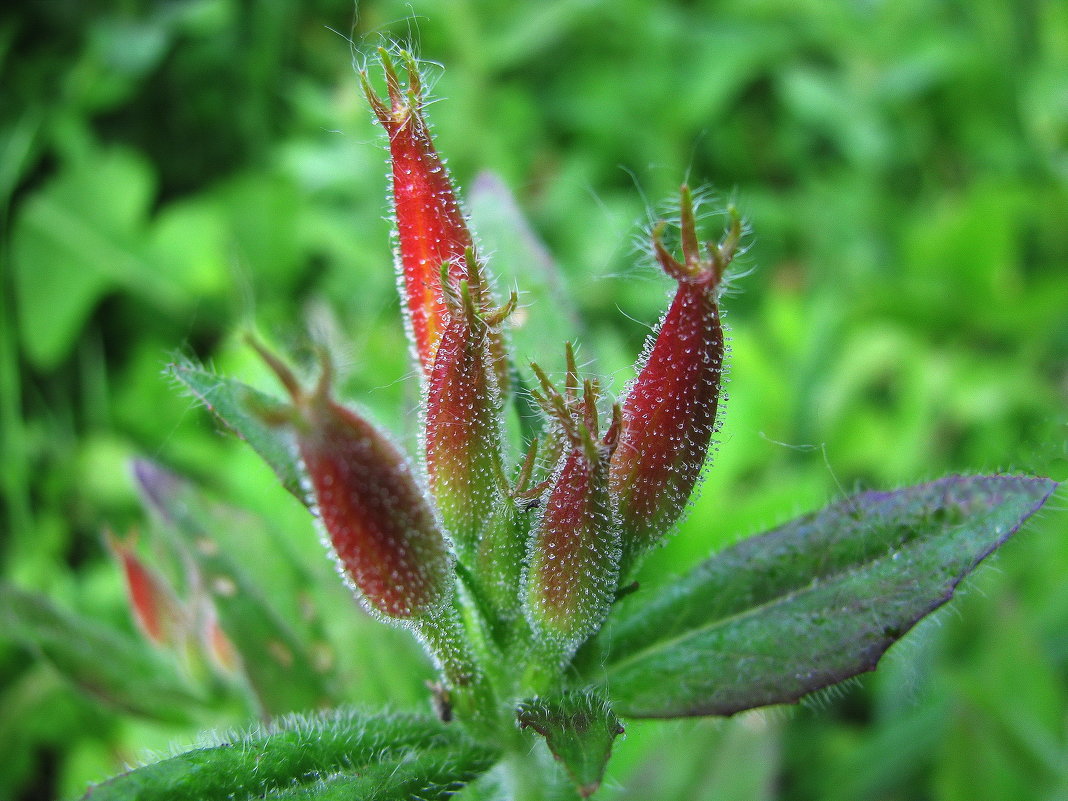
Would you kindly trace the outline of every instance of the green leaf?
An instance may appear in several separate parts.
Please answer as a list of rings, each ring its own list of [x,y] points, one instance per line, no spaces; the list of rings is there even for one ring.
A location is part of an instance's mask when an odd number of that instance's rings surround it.
[[[259,728],[128,772],[90,788],[83,798],[95,801],[242,801],[255,798],[288,799],[406,799],[415,797],[442,798],[493,765],[497,755],[491,749],[471,742],[457,726],[446,726],[435,719],[416,715],[362,715],[351,710],[326,713],[312,717],[292,716],[268,728]]]
[[[338,774],[305,787],[288,788],[267,794],[266,799],[316,799],[320,801],[410,801],[433,801],[450,798],[467,784],[491,767],[496,760],[496,755],[483,747],[466,743],[449,749],[437,749],[423,753],[411,751],[395,759],[386,760],[361,770],[358,774]]]
[[[501,178],[493,171],[482,171],[476,179],[469,197],[470,213],[485,254],[490,254],[489,265],[502,296],[514,287],[521,290],[521,304],[506,322],[514,363],[526,365],[533,361],[543,364],[554,363],[559,357],[561,338],[582,339],[584,359],[589,360],[595,355],[578,307],[556,262],[521,210],[515,197]],[[522,375],[513,365],[513,403],[524,439],[528,441],[538,434],[542,417],[528,390]],[[549,331],[556,332],[557,336],[544,336]]]
[[[310,647],[268,601],[270,588],[262,586],[225,551],[211,532],[216,525],[233,525],[213,512],[212,506],[193,485],[149,462],[141,461],[134,465],[135,475],[147,502],[163,519],[177,536],[181,548],[193,562],[217,612],[219,623],[240,656],[241,666],[263,710],[271,715],[321,707],[331,702],[335,694],[329,676],[317,666]]]
[[[1045,503],[1058,484],[1045,478],[1002,476],[953,477],[893,492],[866,492],[742,542],[713,557],[654,598],[634,593],[582,656],[589,673],[602,676],[622,714],[638,717],[729,715],[748,708],[796,701],[805,694],[874,668],[884,651],[921,619],[950,599],[958,583]]]
[[[175,664],[154,651],[145,643],[94,621],[57,608],[47,597],[0,583],[0,617],[4,630],[34,649],[63,675],[85,692],[110,705],[131,713],[165,721],[186,722],[191,719],[191,712],[204,705],[206,700],[179,674]]]
[[[261,456],[274,471],[285,488],[307,507],[311,502],[302,487],[302,473],[296,453],[284,431],[265,422],[264,415],[280,414],[288,407],[283,402],[236,380],[220,376],[189,361],[181,361],[169,365],[166,372],[205,405],[225,427],[244,440]]]
[[[544,737],[551,752],[565,767],[583,798],[587,798],[599,788],[616,737],[624,732],[624,728],[605,697],[591,691],[567,691],[552,697],[538,697],[522,703],[517,710],[517,719],[521,728],[529,727]]]

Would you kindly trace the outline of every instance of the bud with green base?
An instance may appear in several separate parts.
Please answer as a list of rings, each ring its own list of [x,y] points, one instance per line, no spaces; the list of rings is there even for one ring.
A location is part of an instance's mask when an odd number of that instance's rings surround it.
[[[611,491],[617,505],[623,529],[623,573],[624,577],[640,556],[664,536],[681,516],[700,476],[717,423],[724,365],[725,344],[718,303],[725,271],[740,244],[741,222],[732,209],[730,226],[722,242],[701,244],[697,237],[693,196],[686,185],[681,188],[681,239],[683,258],[680,262],[663,244],[664,223],[657,224],[652,235],[654,253],[662,269],[677,282],[676,293],[638,374],[622,402],[622,428],[610,469]]]
[[[564,394],[558,392],[538,365],[533,366],[543,390],[534,397],[559,428],[559,434],[566,442],[561,459],[542,501],[543,508],[529,541],[524,596],[525,612],[545,662],[562,668],[580,644],[601,626],[616,594],[620,554],[620,535],[609,492],[608,469],[619,431],[619,409],[613,406],[613,420],[604,436],[600,436],[597,403],[599,389],[593,381],[585,381],[580,395],[571,369]]]
[[[331,372],[329,360],[322,356],[320,378],[311,392],[304,389],[287,365],[251,337],[249,341],[284,385],[292,404],[287,414],[275,420],[289,424],[295,433],[298,450],[310,483],[318,512],[341,570],[369,610],[389,621],[411,626],[426,643],[453,692],[462,698],[473,687],[482,695],[483,674],[467,647],[453,600],[453,577],[448,543],[438,527],[431,505],[418,484],[407,459],[385,435],[359,415],[335,402],[330,394]]]
[[[662,269],[676,282],[674,297],[628,391],[602,435],[597,384],[581,380],[570,346],[562,392],[535,366],[547,431],[521,426],[527,456],[513,466],[501,418],[508,389],[501,328],[516,299],[496,309],[450,181],[428,135],[419,70],[406,53],[407,88],[383,51],[388,105],[363,82],[374,113],[389,134],[401,298],[425,395],[425,462],[430,493],[392,440],[331,397],[329,363],[312,390],[304,390],[286,365],[256,345],[290,395],[286,405],[211,371],[180,366],[171,371],[226,424],[260,452],[292,493],[317,509],[343,572],[374,615],[417,632],[441,668],[441,684],[433,685],[439,716],[332,714],[281,722],[279,731],[247,734],[124,774],[89,791],[92,801],[259,798],[446,798],[487,771],[471,797],[533,801],[595,793],[622,723],[619,716],[657,718],[718,714],[789,702],[872,669],[888,646],[951,596],[957,584],[1048,500],[1057,483],[1023,476],[958,476],[891,492],[865,492],[725,549],[664,587],[626,584],[641,557],[675,525],[698,482],[718,421],[726,343],[718,309],[725,271],[738,251],[742,225],[734,212],[721,242],[700,243],[691,191],[681,188],[680,257],[664,242],[665,222],[653,229],[652,249]],[[157,657],[0,583],[0,622],[72,673],[78,683],[141,710],[144,693],[124,690],[131,676],[188,704],[186,695],[157,680],[166,667]],[[330,684],[306,669],[300,709]],[[257,638],[242,638],[243,666],[255,666]],[[237,606],[223,606],[239,621],[271,618],[237,614]],[[261,675],[259,686],[277,690],[279,683]],[[553,785],[570,776],[572,791]],[[303,475],[314,498],[300,491]]]
[[[469,580],[479,585],[474,588],[491,606],[491,615],[509,617],[516,605],[522,540],[515,535],[512,497],[503,466],[502,406],[503,399],[493,366],[490,339],[515,308],[518,299],[513,292],[505,306],[491,308],[480,264],[472,251],[468,250],[469,279],[454,281],[447,263],[441,267],[441,280],[448,313],[426,392],[424,449],[428,479],[442,525],[454,545],[460,561],[473,567]]]

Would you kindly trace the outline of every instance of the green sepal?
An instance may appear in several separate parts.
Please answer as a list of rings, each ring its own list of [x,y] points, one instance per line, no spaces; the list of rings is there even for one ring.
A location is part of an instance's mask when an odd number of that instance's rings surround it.
[[[456,789],[490,767],[497,758],[493,749],[472,742],[457,725],[448,726],[427,716],[390,714],[363,715],[349,709],[309,717],[292,715],[267,728],[258,728],[246,733],[219,737],[215,743],[130,771],[90,788],[82,798],[88,801],[248,801],[257,798],[286,799],[374,799],[443,798],[447,788]]]
[[[547,744],[554,757],[563,764],[581,796],[586,799],[599,787],[616,737],[624,733],[624,727],[613,711],[607,697],[595,691],[565,691],[557,695],[533,698],[520,704],[515,715],[521,728],[529,727],[545,738]]]
[[[588,677],[604,679],[621,714],[637,717],[728,715],[750,708],[797,701],[802,696],[874,668],[884,651],[922,618],[950,600],[958,583],[1045,503],[1058,484],[1048,479],[1010,476],[957,476],[893,492],[865,492],[724,550],[652,598],[642,590],[625,599],[600,635],[579,655]]]
[[[20,589],[8,584],[0,584],[0,623],[6,633],[33,649],[82,691],[106,704],[130,713],[168,722],[186,723],[192,720],[197,710],[205,708],[211,701],[178,671],[177,665],[142,640],[57,607],[44,595]]]
[[[312,505],[303,485],[303,472],[297,455],[287,431],[272,423],[271,417],[282,419],[291,413],[290,405],[236,380],[220,376],[188,360],[183,360],[168,365],[165,372],[202,403],[222,425],[249,444],[273,470],[286,490],[307,506]]]

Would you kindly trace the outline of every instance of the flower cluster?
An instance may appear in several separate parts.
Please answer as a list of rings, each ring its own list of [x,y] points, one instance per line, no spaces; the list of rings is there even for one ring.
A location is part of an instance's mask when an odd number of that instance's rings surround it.
[[[325,356],[316,388],[307,392],[281,360],[256,345],[288,391],[292,406],[282,421],[292,426],[320,515],[339,562],[366,605],[384,618],[412,622],[433,650],[456,636],[477,642],[485,653],[501,655],[519,647],[556,672],[601,624],[641,558],[676,523],[695,486],[716,428],[725,341],[718,304],[724,273],[739,245],[740,223],[735,214],[722,242],[699,241],[690,190],[681,190],[680,259],[664,243],[665,222],[653,228],[652,247],[660,266],[676,283],[674,298],[621,401],[612,404],[596,380],[580,375],[570,343],[566,346],[564,386],[558,389],[539,365],[531,365],[538,388],[526,390],[507,347],[506,328],[517,301],[514,293],[501,303],[464,217],[444,163],[436,151],[423,112],[425,100],[417,64],[403,52],[404,78],[383,50],[386,98],[376,93],[366,72],[360,74],[370,107],[388,135],[397,241],[397,268],[404,317],[425,392],[422,471],[415,470],[390,439],[360,415],[332,400],[330,366]],[[510,457],[503,412],[523,392],[543,414],[522,458]],[[454,626],[480,629],[475,637],[456,633]],[[476,666],[462,675],[470,682],[480,674]]]
[[[518,297],[500,296],[429,133],[418,66],[410,55],[380,52],[385,96],[360,74],[370,106],[388,136],[401,306],[423,395],[420,454],[413,460],[365,416],[335,399],[331,358],[320,348],[318,376],[307,383],[259,341],[248,339],[285,389],[284,401],[192,364],[173,365],[172,374],[263,457],[289,491],[317,515],[341,573],[370,614],[415,633],[437,664],[440,680],[430,683],[436,716],[333,712],[301,718],[139,768],[91,788],[85,799],[174,798],[449,798],[471,781],[479,798],[588,798],[601,785],[609,755],[627,719],[722,715],[796,700],[873,669],[890,644],[951,597],[958,583],[1045,503],[1058,484],[1025,476],[956,476],[891,492],[863,492],[723,550],[665,587],[639,588],[633,578],[643,558],[677,524],[700,478],[718,423],[726,348],[719,301],[743,232],[733,210],[719,241],[701,241],[692,192],[682,186],[677,219],[652,226],[648,252],[673,285],[672,298],[619,399],[579,369],[572,343],[566,343],[559,379],[537,364],[517,365],[507,342]],[[262,596],[279,585],[258,585],[218,547],[212,531],[238,521],[167,471],[139,462],[134,471],[144,501],[169,531],[162,548],[182,577],[174,584],[139,560],[132,538],[108,538],[125,576],[137,623],[149,640],[238,677],[263,715],[328,706],[344,699],[321,627],[313,620],[285,621]],[[169,720],[215,703],[162,661],[126,644],[122,636],[77,623],[33,594],[0,586],[0,615],[83,685],[110,701]],[[289,588],[303,587],[305,576],[294,570]],[[308,611],[295,597],[289,613]],[[142,678],[127,690],[126,674]]]

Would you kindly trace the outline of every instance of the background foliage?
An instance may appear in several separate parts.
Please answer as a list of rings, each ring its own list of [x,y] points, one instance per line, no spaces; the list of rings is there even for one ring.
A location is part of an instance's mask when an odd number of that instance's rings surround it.
[[[557,365],[563,336],[577,336],[584,356],[621,386],[668,289],[633,244],[654,204],[687,178],[736,199],[755,229],[747,275],[727,303],[733,341],[732,384],[714,471],[678,536],[648,562],[647,581],[663,580],[720,546],[858,488],[886,488],[960,471],[1022,470],[1065,479],[1068,469],[1068,9],[1061,1],[568,0],[540,3],[409,0],[328,1],[238,0],[27,2],[0,12],[0,212],[3,301],[0,337],[3,510],[2,577],[119,627],[132,629],[118,572],[100,534],[144,525],[127,462],[145,455],[200,480],[220,496],[270,516],[274,532],[242,532],[245,559],[270,586],[280,546],[314,578],[314,603],[348,647],[337,655],[354,701],[425,706],[425,667],[404,636],[368,621],[338,587],[303,511],[241,443],[227,438],[160,374],[177,349],[274,391],[237,334],[252,321],[284,342],[302,343],[309,328],[347,355],[345,390],[403,437],[415,436],[414,391],[394,290],[385,207],[385,154],[353,75],[350,35],[360,56],[388,37],[415,41],[437,81],[430,116],[460,186],[482,188],[468,203],[500,273],[521,280],[532,246],[516,247],[511,208],[486,169],[507,186],[586,315],[586,329],[524,336],[530,352]],[[1049,513],[971,584],[972,591],[893,650],[877,675],[797,711],[754,713],[728,721],[630,723],[599,798],[722,799],[1068,799],[1068,543],[1063,510]],[[30,800],[72,794],[141,754],[248,715],[238,700],[192,725],[159,724],[85,700],[20,643],[0,637],[0,797]]]

